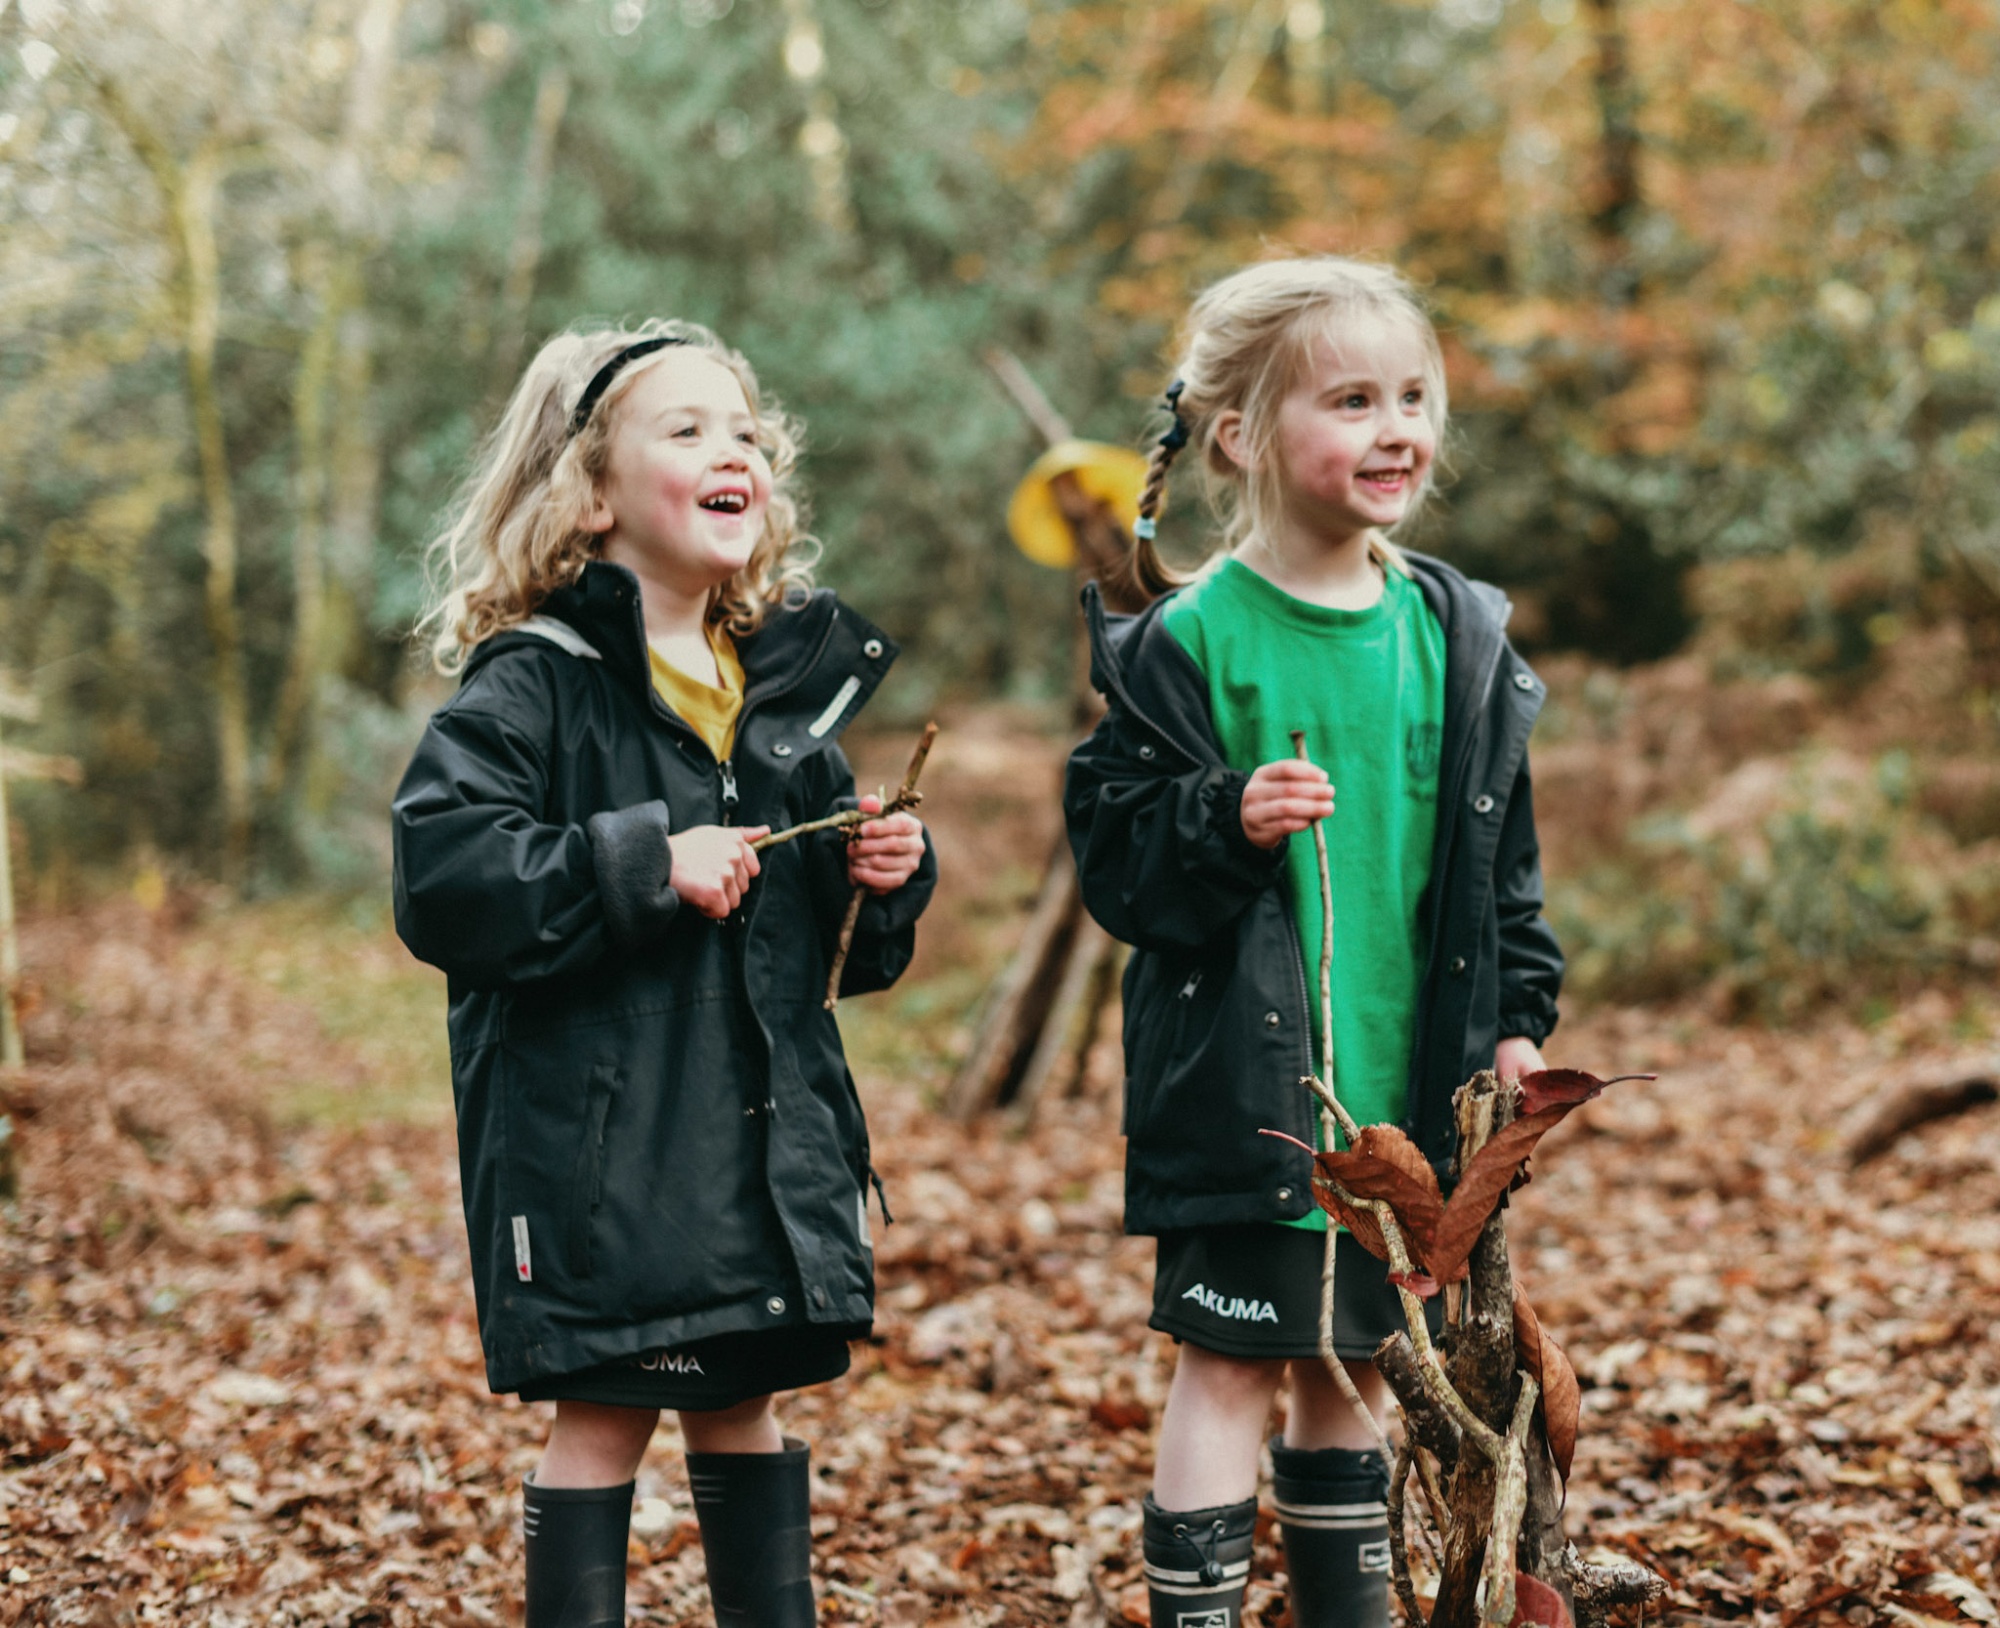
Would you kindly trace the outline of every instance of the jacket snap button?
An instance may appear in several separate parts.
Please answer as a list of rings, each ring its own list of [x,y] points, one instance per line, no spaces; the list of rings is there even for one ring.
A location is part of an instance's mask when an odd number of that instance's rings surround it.
[[[792,756],[793,748],[789,744],[781,742],[774,745],[772,749],[775,756],[782,758]]]
[[[1463,957],[1453,957],[1449,964],[1449,971],[1454,976],[1463,975],[1467,964]]]
[[[1274,1028],[1278,1027],[1281,1022],[1280,1014],[1275,1011],[1270,1011],[1265,1014],[1264,1020],[1267,1027]]]
[[[1142,760],[1151,761],[1156,755],[1155,748],[1150,745],[1142,745],[1137,753]]]
[[[1290,1201],[1292,1197],[1292,1189],[1288,1187],[1280,1187],[1277,1191],[1276,1195],[1279,1202],[1286,1203]]]
[[[766,1302],[767,1310],[774,1315],[782,1314],[785,1309],[785,1302],[782,1297],[772,1296]]]
[[[1532,676],[1524,671],[1514,674],[1513,681],[1516,687],[1524,691],[1532,690],[1534,686],[1534,680]]]
[[[883,653],[884,647],[880,640],[871,638],[864,643],[863,650],[864,655],[871,659],[879,658]]]
[[[1483,815],[1491,812],[1495,805],[1494,800],[1490,795],[1482,794],[1474,800],[1473,807],[1476,812]]]

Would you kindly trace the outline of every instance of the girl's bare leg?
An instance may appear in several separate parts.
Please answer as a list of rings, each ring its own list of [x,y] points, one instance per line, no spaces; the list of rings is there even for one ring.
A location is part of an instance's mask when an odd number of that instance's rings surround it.
[[[1333,1447],[1355,1450],[1376,1448],[1376,1438],[1337,1387],[1320,1358],[1295,1359],[1290,1365],[1291,1399],[1283,1440],[1285,1446],[1309,1451]],[[1347,1361],[1343,1366],[1378,1422],[1386,1421],[1390,1394],[1385,1381],[1369,1362]]]
[[[764,1395],[722,1410],[680,1412],[678,1417],[687,1450],[696,1453],[756,1454],[781,1452],[785,1445],[775,1420],[772,1396]]]
[[[657,1424],[658,1410],[558,1400],[555,1423],[533,1478],[535,1485],[547,1488],[609,1488],[632,1481]]]
[[[1160,1427],[1153,1490],[1154,1501],[1164,1510],[1187,1510],[1240,1502],[1255,1494],[1259,1451],[1269,1410],[1285,1368],[1284,1360],[1238,1360],[1185,1343],[1181,1348]]]

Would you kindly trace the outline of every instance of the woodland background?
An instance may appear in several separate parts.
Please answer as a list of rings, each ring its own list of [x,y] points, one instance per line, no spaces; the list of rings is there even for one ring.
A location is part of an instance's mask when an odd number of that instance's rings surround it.
[[[944,1124],[932,1112],[1035,891],[1071,718],[1073,584],[1007,545],[1004,501],[1040,444],[981,358],[1011,351],[1084,435],[1139,444],[1191,291],[1261,253],[1328,249],[1390,258],[1426,285],[1445,333],[1455,402],[1450,483],[1413,541],[1509,588],[1516,639],[1552,683],[1534,749],[1553,915],[1573,962],[1559,1061],[1666,1076],[1576,1115],[1517,1204],[1523,1274],[1589,1386],[1572,1530],[1671,1574],[1678,1621],[1991,1621],[2000,1535],[2000,1174],[1989,1107],[1851,1166],[1842,1127],[1886,1090],[1993,1067],[2000,915],[2000,20],[1983,0],[1157,0],[1149,5],[989,0],[0,0],[0,734],[22,934],[26,1065],[0,1074],[0,1620],[489,1624],[514,1610],[514,1489],[540,1419],[484,1398],[464,1281],[437,984],[386,929],[386,795],[440,686],[409,650],[427,532],[531,346],[581,316],[689,315],[717,326],[805,421],[823,576],[906,643],[857,755],[892,780],[918,721],[946,723],[926,784],[947,878],[910,980],[843,1017],[903,1223],[879,1240],[884,1315],[853,1376],[799,1404],[821,1453],[822,1597],[839,1621],[1085,1622],[1128,1612],[1147,1442],[1172,1353],[1142,1328],[1150,1250],[1119,1238],[1115,1012],[1076,1078],[1025,1134]],[[671,1431],[643,1479],[634,1607],[658,1623],[706,1620]],[[1185,482],[1164,531],[1191,558],[1204,521]]]

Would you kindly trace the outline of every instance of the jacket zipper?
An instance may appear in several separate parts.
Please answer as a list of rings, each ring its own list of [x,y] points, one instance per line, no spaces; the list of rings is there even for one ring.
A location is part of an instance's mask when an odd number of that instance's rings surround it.
[[[1424,975],[1419,987],[1416,1033],[1408,1081],[1409,1121],[1413,1129],[1422,1130],[1418,1120],[1422,1095],[1418,1088],[1427,1060],[1425,1055],[1431,1011],[1435,1002],[1437,969],[1440,964],[1441,937],[1446,911],[1445,885],[1463,822],[1459,807],[1465,773],[1477,735],[1470,727],[1453,767],[1449,789],[1440,781],[1439,807],[1449,821],[1440,870],[1432,879],[1436,894],[1431,908],[1430,939]],[[1486,709],[1504,649],[1504,641],[1496,646],[1471,712],[1476,720]]]
[[[1197,968],[1189,977],[1179,992],[1178,999],[1184,1002],[1191,1001],[1198,988],[1203,976],[1203,972]]]
[[[726,826],[733,824],[734,813],[739,801],[738,790],[731,759],[724,759],[718,765],[721,784],[722,823]]]

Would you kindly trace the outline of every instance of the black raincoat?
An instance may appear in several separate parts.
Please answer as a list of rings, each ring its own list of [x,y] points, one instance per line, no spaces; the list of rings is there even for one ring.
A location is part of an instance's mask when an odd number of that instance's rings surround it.
[[[1241,831],[1240,803],[1248,775],[1225,764],[1214,731],[1205,676],[1161,621],[1162,600],[1134,617],[1107,616],[1094,587],[1085,589],[1094,681],[1110,710],[1069,761],[1064,807],[1087,908],[1111,934],[1137,947],[1124,976],[1128,1232],[1149,1234],[1190,1227],[1297,1218],[1311,1209],[1306,1152],[1258,1131],[1272,1128],[1311,1142],[1315,1109],[1306,1087],[1312,1005],[1285,882],[1285,845],[1261,851]],[[1409,555],[1413,573],[1445,635],[1446,689],[1435,846],[1422,908],[1429,950],[1419,995],[1404,1128],[1443,1174],[1454,1147],[1452,1092],[1492,1060],[1498,1039],[1520,1035],[1540,1044],[1554,1027],[1563,958],[1542,913],[1542,886],[1526,748],[1545,688],[1504,639],[1505,595],[1429,557]]]
[[[747,686],[731,760],[723,765],[652,689],[637,581],[620,567],[592,562],[577,584],[551,595],[532,622],[479,645],[456,694],[433,717],[393,802],[396,923],[411,951],[449,974],[449,1026],[465,1207],[488,1380],[496,1390],[710,1335],[807,1323],[864,1329],[872,1320],[873,1280],[864,1198],[871,1172],[866,1124],[823,993],[849,890],[840,836],[828,831],[768,850],[741,908],[721,924],[680,905],[668,882],[667,833],[702,824],[789,825],[851,805],[852,776],[836,739],[886,673],[896,647],[825,590],[779,611],[739,645]],[[936,870],[930,850],[909,884],[862,907],[842,992],[883,989],[905,968]]]

